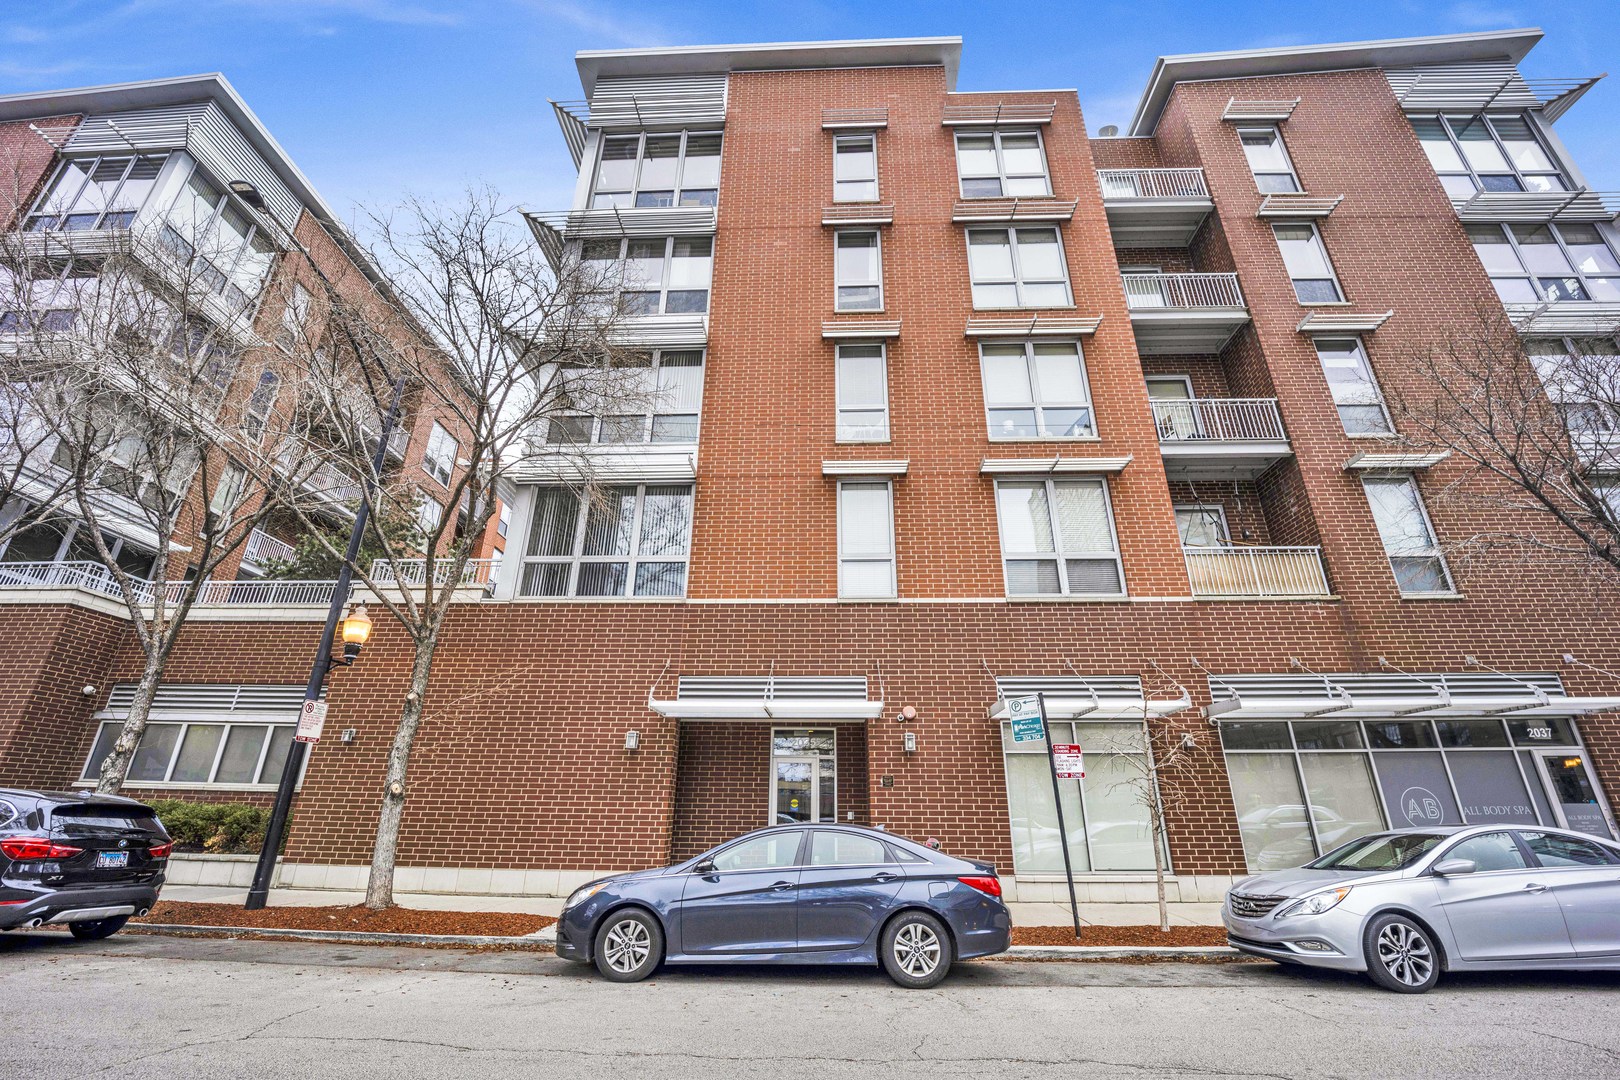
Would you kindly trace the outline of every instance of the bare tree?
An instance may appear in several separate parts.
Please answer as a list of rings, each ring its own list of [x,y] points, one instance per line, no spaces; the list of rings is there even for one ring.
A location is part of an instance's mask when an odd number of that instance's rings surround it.
[[[1468,466],[1430,499],[1464,505],[1493,525],[1454,542],[1462,556],[1501,551],[1536,558],[1556,558],[1598,570],[1606,577],[1620,571],[1620,323],[1599,333],[1526,337],[1500,307],[1480,309],[1437,344],[1399,359],[1417,377],[1409,389],[1391,398],[1404,443],[1415,451],[1445,451]]]
[[[1106,758],[1109,776],[1099,778],[1109,791],[1119,791],[1142,810],[1148,822],[1154,859],[1156,895],[1161,931],[1170,931],[1167,890],[1168,816],[1188,805],[1207,789],[1207,778],[1197,774],[1208,770],[1213,759],[1209,748],[1188,729],[1164,723],[1154,726],[1145,716],[1138,727],[1106,734],[1085,746],[1088,775]]]
[[[375,470],[366,441],[310,446],[311,453],[365,481],[374,493],[366,545],[381,558],[354,560],[355,581],[403,628],[412,648],[411,667],[386,765],[366,902],[373,909],[392,905],[394,871],[413,748],[423,723],[436,652],[452,605],[482,595],[487,566],[472,562],[502,492],[511,490],[514,472],[557,417],[647,412],[653,394],[649,357],[616,343],[623,310],[621,270],[568,256],[552,267],[542,256],[519,217],[485,189],[449,205],[410,200],[394,211],[368,216],[366,255],[386,286],[327,277],[315,301],[314,334],[330,358],[330,370],[311,379],[340,431],[373,430],[394,385],[402,385],[414,411],[431,413],[454,441],[453,460],[442,459],[450,444],[441,441],[415,478]],[[566,442],[545,447],[549,460],[572,465],[558,471],[558,481],[589,492],[589,448]],[[308,506],[293,501],[309,543],[332,559],[343,559],[343,536],[319,529]]]
[[[14,284],[13,330],[0,353],[8,387],[37,437],[23,456],[28,471],[50,477],[57,493],[47,513],[74,522],[82,563],[55,564],[53,581],[96,588],[123,602],[142,653],[142,668],[122,730],[100,768],[98,791],[117,792],[127,775],[170,655],[195,605],[223,586],[210,580],[241,546],[278,497],[273,450],[286,442],[275,430],[280,422],[242,390],[241,370],[279,369],[287,386],[308,384],[284,371],[291,358],[256,341],[249,324],[254,304],[236,252],[224,241],[162,224],[149,234],[125,230],[19,233],[7,238],[0,276]],[[296,406],[275,413],[298,429],[306,413]]]

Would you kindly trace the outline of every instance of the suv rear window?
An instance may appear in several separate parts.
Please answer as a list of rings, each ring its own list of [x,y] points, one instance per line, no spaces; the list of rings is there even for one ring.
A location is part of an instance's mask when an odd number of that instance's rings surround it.
[[[151,812],[141,808],[90,804],[62,806],[52,811],[51,820],[53,828],[123,829],[128,830],[154,832],[159,828],[157,820]]]

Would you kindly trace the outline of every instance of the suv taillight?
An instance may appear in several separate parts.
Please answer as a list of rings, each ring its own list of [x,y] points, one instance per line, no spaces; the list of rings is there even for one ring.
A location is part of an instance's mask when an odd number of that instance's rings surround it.
[[[13,860],[54,859],[68,858],[81,853],[83,849],[55,843],[48,839],[36,837],[16,837],[0,840],[0,851]]]
[[[174,842],[170,842],[153,846],[149,848],[149,854],[154,859],[160,859],[167,858],[171,853],[174,846]]]
[[[999,898],[1002,894],[999,878],[995,876],[960,876],[959,881],[987,895]]]

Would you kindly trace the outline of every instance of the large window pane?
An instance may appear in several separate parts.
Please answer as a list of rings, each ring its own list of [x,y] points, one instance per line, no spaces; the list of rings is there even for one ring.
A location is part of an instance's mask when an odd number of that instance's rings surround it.
[[[1145,766],[1141,758],[1125,754],[1088,752],[1086,756],[1085,802],[1092,871],[1148,872],[1154,868],[1153,839],[1147,795]],[[1087,726],[1082,725],[1079,734],[1084,746],[1095,737]]]
[[[1252,753],[1227,754],[1226,762],[1249,871],[1254,872],[1298,866],[1312,859],[1315,853],[1292,755]]]
[[[1463,812],[1470,824],[1501,823],[1538,825],[1538,819],[1512,750],[1449,753],[1447,759]]]
[[[591,500],[587,520],[583,549],[584,555],[629,555],[631,546],[631,530],[635,512],[636,488],[614,488],[597,492]]]
[[[1376,763],[1382,794],[1394,828],[1416,828],[1463,824],[1451,790],[1441,753],[1437,751],[1399,752],[1377,753]]]
[[[1108,519],[1106,500],[1100,481],[1055,484],[1058,526],[1065,552],[1074,553],[1112,551],[1114,546]]]
[[[182,728],[177,724],[148,724],[132,760],[126,778],[131,781],[164,781]]]
[[[1306,786],[1310,793],[1310,808],[1321,852],[1325,852],[1359,836],[1378,831],[1386,826],[1375,790],[1367,756],[1360,754],[1301,753],[1300,760]]]
[[[1016,753],[1005,756],[1014,866],[1017,874],[1060,874],[1064,873],[1063,836],[1058,827],[1050,769],[1045,754]],[[1078,785],[1071,782],[1060,784],[1069,853],[1074,873],[1091,871],[1086,851],[1085,824]]]
[[[1040,483],[1007,483],[998,486],[998,497],[1003,543],[1006,551],[1022,553],[1037,552],[1055,552],[1055,548],[1045,486]]]
[[[215,782],[225,784],[246,784],[254,782],[268,727],[261,725],[233,725],[227,737],[225,749],[220,760]]]
[[[211,724],[191,724],[186,729],[185,738],[170,778],[174,782],[206,783],[209,779],[220,741],[225,729],[223,725]]]
[[[568,489],[556,487],[536,488],[534,508],[526,553],[530,556],[564,556],[570,554],[573,549],[579,504],[579,497]]]
[[[92,750],[81,779],[93,780],[99,777],[101,765],[112,750],[122,726],[121,722],[108,721],[101,724]]]

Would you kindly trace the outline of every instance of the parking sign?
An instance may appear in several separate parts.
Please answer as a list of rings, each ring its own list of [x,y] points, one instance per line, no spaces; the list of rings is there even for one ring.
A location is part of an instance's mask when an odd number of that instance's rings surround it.
[[[1041,713],[1039,697],[1034,696],[1008,699],[1007,706],[1014,742],[1041,741],[1045,739],[1045,727]]]

